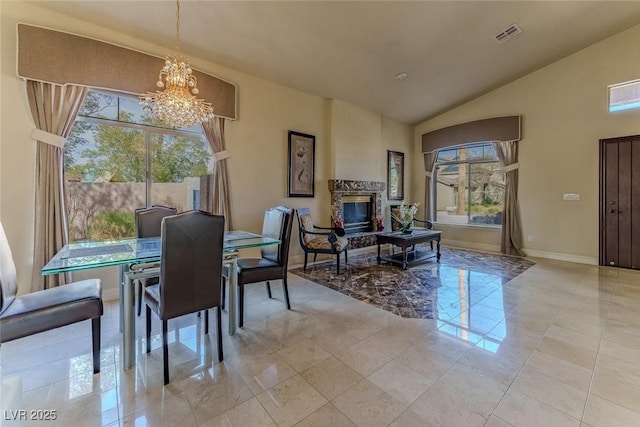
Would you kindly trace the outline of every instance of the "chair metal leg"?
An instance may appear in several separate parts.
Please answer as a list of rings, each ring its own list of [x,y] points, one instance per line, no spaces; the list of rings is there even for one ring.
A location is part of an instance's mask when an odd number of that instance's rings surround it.
[[[146,353],[150,353],[151,349],[150,337],[151,333],[151,310],[149,306],[147,304],[146,309]]]
[[[221,311],[222,311],[221,307],[218,307],[216,311],[217,311],[217,334],[218,354],[218,358],[219,362],[223,362],[223,354],[222,331],[222,324]]]
[[[238,325],[239,327],[243,327],[244,314],[244,288],[241,284],[238,288]]]
[[[345,265],[349,264],[348,263],[348,251],[346,248],[344,253],[345,255]]]
[[[270,299],[272,298],[272,295],[269,281],[264,282],[266,283],[266,288],[269,300]]]
[[[317,257],[317,253],[314,253],[313,263],[314,262],[315,264]]]
[[[307,258],[308,254],[305,250],[305,254],[303,270],[304,271],[306,272],[307,264]]]
[[[340,255],[338,252],[337,257],[337,273],[339,276],[340,272]]]
[[[92,319],[92,347],[93,355],[93,373],[95,374],[100,372],[100,360],[101,338],[101,317],[96,317]]]
[[[138,296],[137,315],[138,316],[142,315],[141,314],[141,308],[143,296],[142,289],[142,282],[141,280],[137,280]]]
[[[223,311],[225,308],[225,303],[226,283],[226,279],[223,275],[222,279],[221,296],[221,305],[220,307]]]
[[[205,314],[204,319],[204,334],[207,335],[208,335],[209,329],[209,310],[207,309],[205,310],[204,311]]]
[[[286,277],[282,279],[282,281],[283,295],[285,300],[287,309],[289,310],[291,309],[288,291],[287,281]]]
[[[168,352],[167,322],[167,320],[163,320],[162,323],[163,350],[163,361],[164,381],[164,385],[169,384],[169,375]]]

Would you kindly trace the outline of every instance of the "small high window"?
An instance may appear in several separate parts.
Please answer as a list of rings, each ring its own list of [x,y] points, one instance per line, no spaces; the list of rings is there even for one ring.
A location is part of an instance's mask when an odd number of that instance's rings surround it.
[[[612,112],[630,109],[640,108],[640,79],[632,81],[608,86],[609,96],[609,111]]]

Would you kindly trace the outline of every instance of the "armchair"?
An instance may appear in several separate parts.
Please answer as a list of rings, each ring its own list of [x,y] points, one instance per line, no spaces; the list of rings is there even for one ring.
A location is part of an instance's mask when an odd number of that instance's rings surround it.
[[[398,221],[394,217],[399,217],[399,209],[395,206],[391,206],[391,227],[392,231],[400,231],[400,225]],[[414,226],[418,225],[418,227],[425,228],[430,230],[433,229],[433,225],[432,221],[424,219],[419,219],[414,216],[413,220]],[[430,241],[430,249],[433,250],[433,241]]]
[[[391,225],[392,231],[400,231],[400,225],[394,217],[398,217],[400,213],[399,208],[395,206],[391,206]],[[418,222],[418,226],[424,228],[428,229],[432,229],[433,225],[432,221],[428,220],[419,219],[414,216],[413,221],[415,226]]]
[[[336,255],[337,269],[337,274],[340,274],[340,254],[344,251],[345,257],[345,264],[349,263],[347,254],[348,246],[348,239],[344,238],[345,232],[344,228],[340,227],[322,227],[314,225],[309,208],[303,208],[297,210],[299,227],[299,236],[300,244],[305,253],[305,257],[303,270],[306,271],[308,254],[313,252],[315,262],[318,253],[329,254]]]

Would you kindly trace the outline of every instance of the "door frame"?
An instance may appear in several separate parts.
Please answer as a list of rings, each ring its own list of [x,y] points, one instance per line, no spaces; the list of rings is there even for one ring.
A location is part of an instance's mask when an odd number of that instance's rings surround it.
[[[606,145],[609,143],[617,143],[630,141],[640,139],[640,135],[630,135],[628,136],[600,139],[599,142],[599,261],[599,265],[608,265],[605,258],[606,252],[605,248],[606,236],[606,217],[605,213],[607,208],[605,198],[605,160]]]

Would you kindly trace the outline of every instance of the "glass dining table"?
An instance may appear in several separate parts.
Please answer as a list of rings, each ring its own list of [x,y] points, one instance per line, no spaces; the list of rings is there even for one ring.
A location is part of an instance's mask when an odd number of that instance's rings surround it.
[[[118,266],[120,270],[120,317],[123,336],[123,368],[129,369],[135,366],[135,287],[132,283],[137,279],[159,275],[159,262],[161,258],[161,237],[151,237],[149,238],[129,238],[114,240],[72,242],[64,246],[41,270],[42,275],[47,275],[114,266]],[[280,240],[251,233],[246,231],[234,230],[225,233],[224,240],[223,263],[230,267],[228,312],[229,320],[229,334],[233,335],[236,331],[237,291],[237,261],[239,250],[264,246],[281,244]]]

